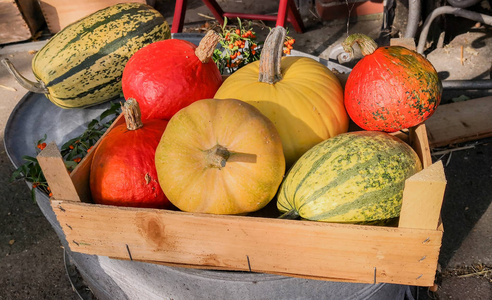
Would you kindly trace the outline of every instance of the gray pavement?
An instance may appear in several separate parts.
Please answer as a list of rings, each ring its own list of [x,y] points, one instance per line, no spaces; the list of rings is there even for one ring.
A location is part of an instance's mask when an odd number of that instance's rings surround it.
[[[442,210],[442,218],[445,232],[439,261],[441,270],[437,279],[440,287],[435,294],[423,289],[419,290],[419,299],[492,299],[491,269],[492,265],[492,236],[490,226],[492,222],[492,155],[491,138],[466,143],[467,149],[433,156],[433,160],[442,159],[445,166],[445,172],[448,183]],[[0,271],[0,299],[80,299],[72,287],[66,273],[63,252],[59,240],[35,203],[30,200],[30,191],[24,182],[9,183],[8,179],[14,170],[2,146],[0,150]],[[492,29],[486,26],[476,27],[474,23],[457,20],[456,27],[449,28],[451,22],[447,24],[443,46],[434,49],[427,55],[430,60],[444,79],[461,79],[490,78],[492,38]],[[291,30],[290,35],[296,39],[295,50],[328,59],[334,46],[347,35],[347,21],[321,21],[308,12],[306,16],[307,31],[301,35]],[[2,66],[0,70],[0,139],[3,143],[3,133],[10,113],[26,91],[18,85]],[[44,42],[27,42],[0,47],[0,58],[9,57],[26,77],[33,79],[30,69],[30,63],[34,52],[42,46]],[[213,23],[211,19],[202,16],[211,14],[200,1],[189,1],[189,8],[185,22],[185,32],[193,32],[207,21]],[[365,33],[375,38],[380,37],[381,16],[370,16],[349,24],[348,31]],[[443,105],[452,102],[453,97],[464,95],[470,98],[490,96],[490,91],[456,91],[445,94]],[[160,10],[171,25],[173,7],[170,3],[158,1]],[[275,6],[268,3],[255,5],[251,10],[275,12]],[[269,30],[257,28],[260,39]],[[459,56],[463,45],[464,58]],[[461,145],[451,145],[448,149]]]

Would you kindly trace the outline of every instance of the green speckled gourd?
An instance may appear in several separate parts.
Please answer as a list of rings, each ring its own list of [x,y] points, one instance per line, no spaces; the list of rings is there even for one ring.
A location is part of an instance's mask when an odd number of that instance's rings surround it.
[[[170,30],[168,24],[160,13],[149,5],[138,3],[120,3],[98,11],[69,25],[53,36],[43,48],[37,52],[32,61],[32,70],[38,82],[18,82],[23,86],[34,92],[42,92],[56,105],[65,108],[87,107],[120,97],[122,93],[121,82],[122,73],[127,61],[136,51],[153,42],[170,38]]]
[[[341,134],[326,140],[313,147],[301,157],[291,169],[281,185],[277,201],[277,207],[282,212],[310,220],[343,223],[363,223],[394,218],[399,216],[401,205],[405,180],[422,169],[422,165],[416,153],[410,146],[399,139],[387,133],[375,131],[358,131]]]

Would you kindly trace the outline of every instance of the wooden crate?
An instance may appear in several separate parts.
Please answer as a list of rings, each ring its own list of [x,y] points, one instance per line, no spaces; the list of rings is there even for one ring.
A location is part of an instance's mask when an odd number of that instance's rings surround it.
[[[89,172],[93,149],[69,176],[56,145],[52,142],[39,154],[38,159],[53,193],[51,204],[72,251],[111,257],[119,259],[142,261],[167,265],[207,269],[248,271],[324,280],[369,283],[391,283],[421,286],[433,286],[443,232],[440,222],[440,210],[446,183],[441,162],[432,165],[425,126],[421,125],[410,130],[406,138],[419,155],[425,168],[406,181],[399,227],[370,226],[281,219],[266,217],[216,215],[166,210],[120,207],[91,204],[89,185]],[[125,120],[120,116],[113,125],[120,124]]]
[[[49,30],[54,34],[60,31],[68,25],[81,19],[99,10],[119,3],[130,2],[135,2],[146,3],[146,0],[133,0],[129,1],[117,0],[93,0],[75,1],[75,2],[63,0],[39,0],[40,5]]]
[[[36,0],[0,0],[0,44],[5,44],[29,40],[41,27],[44,23],[44,19],[39,10],[39,5]]]

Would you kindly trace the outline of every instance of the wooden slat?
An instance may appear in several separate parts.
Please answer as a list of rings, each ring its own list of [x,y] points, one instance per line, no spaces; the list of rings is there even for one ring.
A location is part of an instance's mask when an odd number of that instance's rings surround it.
[[[413,127],[409,129],[409,134],[410,144],[415,151],[418,155],[422,163],[423,168],[427,168],[428,166],[432,165],[432,159],[430,153],[430,147],[428,143],[426,125],[421,123],[420,125]]]
[[[439,161],[419,172],[405,181],[405,187],[403,195],[403,200],[399,223],[399,228],[412,228],[429,229],[433,230],[438,228],[441,208],[445,191],[446,183],[442,161]]]
[[[459,102],[441,105],[437,108],[436,112],[425,122],[428,132],[428,139],[431,147],[437,147],[470,141],[492,136],[492,120],[491,116],[492,110],[492,96]]]
[[[442,235],[442,231],[337,224],[252,217],[197,214],[164,210],[128,208],[81,203],[69,201],[52,201],[53,208],[69,242],[72,251],[118,258],[169,263],[181,265],[200,265],[206,267],[259,272],[325,279],[341,279],[353,282],[385,282],[426,286],[433,284]],[[376,269],[376,280],[373,276]]]
[[[80,201],[80,199],[76,189],[69,175],[61,155],[55,143],[51,142],[38,154],[37,159],[39,163],[48,184],[53,194],[53,197],[59,199],[68,199],[74,201]]]
[[[95,150],[103,139],[114,127],[119,125],[124,124],[125,120],[121,113],[92,148],[91,150],[83,159],[71,173],[70,176],[75,187],[78,192],[79,197],[81,202],[91,203],[92,199],[90,191],[90,169],[93,156],[94,156]],[[72,200],[74,199],[68,198],[58,198],[61,199]]]

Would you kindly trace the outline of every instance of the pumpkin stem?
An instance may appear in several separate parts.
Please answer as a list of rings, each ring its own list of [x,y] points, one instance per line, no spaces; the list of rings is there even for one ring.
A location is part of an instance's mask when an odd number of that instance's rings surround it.
[[[144,126],[143,125],[141,118],[141,112],[138,103],[135,99],[131,98],[127,99],[121,108],[125,118],[126,125],[128,130],[136,130]]]
[[[298,212],[295,208],[292,209],[286,212],[277,218],[282,219],[289,219],[293,220],[301,218]]]
[[[277,26],[271,30],[267,37],[263,46],[262,52],[260,57],[259,68],[259,77],[258,81],[270,84],[274,84],[282,79],[281,66],[281,60],[283,52],[283,47],[286,34],[285,28],[281,26]]]
[[[203,37],[198,46],[195,50],[195,54],[199,59],[202,63],[207,63],[212,58],[213,54],[214,51],[220,39],[220,35],[218,34],[213,30],[209,30],[204,37]]]
[[[229,158],[231,154],[228,150],[228,149],[220,145],[217,145],[207,151],[207,156],[208,162],[210,167],[212,167],[220,169],[226,166],[226,163]]]
[[[2,61],[2,62],[11,74],[22,87],[30,91],[35,93],[39,93],[48,94],[49,92],[47,88],[45,86],[43,82],[37,81],[39,82],[34,82],[28,79],[21,75],[10,61],[9,59],[5,58]]]
[[[361,52],[364,56],[372,54],[378,47],[377,43],[371,38],[368,36],[363,34],[357,33],[349,36],[348,36],[342,44],[344,51],[352,55],[353,56],[354,49],[353,48],[354,43],[358,44],[361,50]]]

